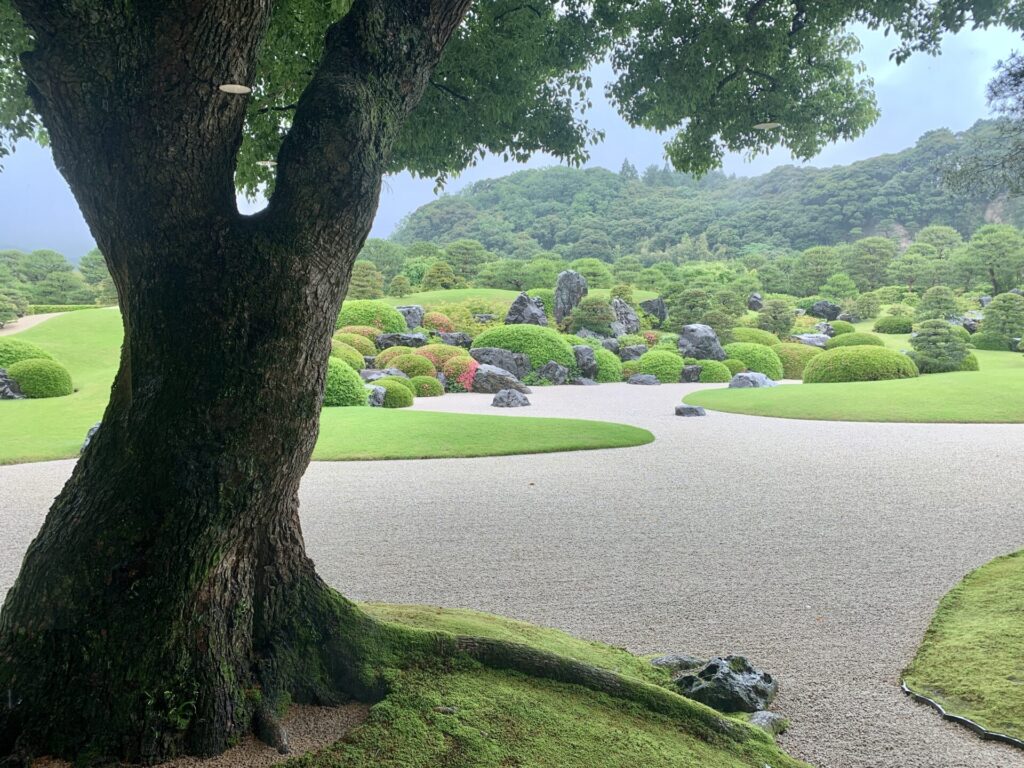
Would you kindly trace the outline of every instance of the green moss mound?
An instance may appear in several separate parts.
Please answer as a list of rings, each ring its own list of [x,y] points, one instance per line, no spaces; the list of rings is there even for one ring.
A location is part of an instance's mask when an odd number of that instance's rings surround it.
[[[341,360],[358,372],[366,367],[364,357],[360,352],[351,346],[340,341],[332,340],[332,345],[331,356]]]
[[[469,352],[465,349],[457,346],[444,344],[431,344],[414,350],[413,354],[421,356],[430,361],[434,366],[436,370],[442,370],[445,363],[449,360],[458,357],[469,357]]]
[[[774,380],[782,379],[784,374],[782,362],[774,350],[765,345],[746,342],[732,342],[723,347],[727,357],[739,360],[745,365],[748,370],[762,373]]]
[[[384,387],[386,391],[383,403],[383,407],[388,408],[403,408],[411,406],[414,401],[414,391],[412,383],[406,384],[405,381],[394,377],[385,377],[372,382],[373,385]]]
[[[63,365],[51,359],[33,358],[21,360],[7,367],[7,374],[17,382],[23,394],[28,398],[37,399],[69,396],[73,391],[72,380],[69,372]]]
[[[722,362],[711,360],[698,360],[697,364],[701,366],[701,371],[699,379],[700,383],[725,383],[730,381],[733,375],[729,368]]]
[[[759,328],[747,327],[735,327],[730,330],[732,338],[735,342],[760,344],[767,346],[774,346],[780,344],[780,339],[774,334],[770,332]]]
[[[772,347],[782,362],[785,379],[802,379],[805,367],[808,361],[823,352],[820,348],[800,343],[784,343]]]
[[[415,396],[420,397],[435,397],[444,395],[444,387],[437,378],[429,376],[414,376],[409,380],[413,386]]]
[[[6,369],[18,362],[31,359],[42,359],[53,360],[52,356],[40,347],[32,343],[15,338],[0,338],[0,368]]]
[[[850,346],[874,346],[885,347],[885,342],[880,337],[871,333],[861,332],[854,332],[835,336],[826,343],[826,350]]]
[[[390,367],[400,370],[411,378],[417,376],[426,376],[431,377],[436,376],[436,370],[433,364],[426,358],[422,356],[410,353],[396,356],[390,362]]]
[[[595,358],[598,366],[598,370],[596,381],[600,383],[611,383],[621,381],[622,375],[622,362],[614,353],[602,347],[594,347]]]
[[[916,377],[920,374],[915,364],[909,357],[896,351],[880,347],[859,345],[828,350],[808,361],[805,367],[803,379],[805,383],[830,383],[885,380]]]
[[[661,383],[678,383],[681,378],[681,373],[684,366],[684,361],[682,357],[673,351],[655,349],[644,353],[638,360],[639,365],[638,369],[640,373],[654,375]]]
[[[885,316],[877,319],[874,324],[873,329],[875,333],[888,334],[908,334],[912,332],[913,326],[913,320],[908,316]]]
[[[847,321],[837,320],[829,321],[829,324],[832,328],[834,332],[834,336],[837,336],[856,332],[856,327],[851,323]]]
[[[340,311],[336,327],[341,328],[345,326],[371,326],[378,329],[384,333],[399,333],[406,332],[408,328],[405,320],[401,313],[384,301],[374,300],[353,300],[344,302]]]
[[[404,346],[394,346],[383,350],[377,354],[374,360],[374,365],[378,368],[382,369],[390,366],[391,361],[400,356],[415,352],[415,348]]]
[[[473,347],[495,347],[526,354],[529,358],[532,370],[536,371],[550,361],[554,361],[567,367],[572,371],[576,371],[575,355],[567,339],[551,328],[525,324],[499,326],[485,331],[474,340]]]
[[[743,361],[732,358],[728,358],[721,362],[723,362],[733,375],[747,370],[747,366]]]
[[[334,335],[334,340],[344,343],[357,350],[360,355],[371,357],[377,354],[377,349],[375,343],[363,335],[352,333],[339,332]]]
[[[324,399],[324,407],[339,407],[362,406],[367,404],[367,391],[363,381],[357,372],[349,365],[340,359],[332,357],[328,361],[328,367],[325,386]]]

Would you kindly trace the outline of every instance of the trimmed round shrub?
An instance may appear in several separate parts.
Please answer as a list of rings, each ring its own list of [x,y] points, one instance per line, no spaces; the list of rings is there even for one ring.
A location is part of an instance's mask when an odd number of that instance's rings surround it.
[[[468,392],[472,391],[473,382],[480,363],[470,356],[464,357],[453,357],[444,364],[443,369],[447,384],[447,389],[452,392]]]
[[[351,366],[339,359],[333,357],[328,359],[328,366],[325,385],[324,399],[323,406],[328,407],[366,406],[368,393],[361,377]]]
[[[968,354],[966,342],[954,332],[954,327],[944,320],[938,319],[925,320],[918,326],[915,335],[911,337],[910,342],[913,349],[909,354],[922,374],[950,372],[960,370],[964,360]]]
[[[40,359],[53,360],[52,356],[37,345],[14,338],[0,338],[0,367],[5,369],[18,362],[31,359]]]
[[[835,336],[856,332],[856,329],[854,325],[847,321],[836,320],[832,321],[828,321],[833,330]]]
[[[1011,345],[1011,341],[1008,337],[998,334],[983,331],[979,331],[971,336],[971,343],[976,349],[992,351],[1010,351]]]
[[[469,356],[468,350],[458,346],[443,344],[429,344],[426,346],[417,348],[411,353],[425,358],[431,362],[437,370],[441,370],[446,362],[452,358]]]
[[[351,300],[343,303],[337,322],[336,327],[341,328],[345,326],[371,326],[387,333],[399,333],[408,331],[407,324],[402,314],[385,302],[378,300]]]
[[[598,369],[596,380],[599,383],[611,383],[621,381],[622,377],[622,363],[618,357],[610,351],[602,347],[595,347],[594,351]]]
[[[661,383],[679,383],[684,363],[683,357],[674,352],[663,350],[650,350],[642,355],[638,360],[640,373],[654,375]]]
[[[729,382],[733,375],[729,368],[722,362],[711,360],[699,360],[698,363],[702,368],[699,379],[700,383],[718,383]]]
[[[415,376],[410,379],[417,397],[431,397],[442,396],[444,393],[444,387],[437,378],[429,376]]]
[[[976,371],[980,370],[980,367],[978,359],[972,352],[968,352],[960,366],[960,371]]]
[[[422,323],[423,327],[440,332],[449,333],[454,331],[455,327],[453,321],[446,315],[440,312],[433,311],[425,313]]]
[[[436,370],[431,361],[422,356],[414,354],[404,354],[393,358],[390,362],[389,367],[396,368],[404,373],[411,378],[418,376],[436,376]]]
[[[372,382],[372,385],[384,387],[386,391],[382,406],[385,408],[402,408],[411,406],[414,401],[414,396],[413,389],[404,383],[404,380],[392,377],[386,377]]]
[[[351,367],[356,371],[362,371],[366,366],[364,356],[357,350],[351,346],[341,341],[332,340],[332,348],[330,356],[341,360]]]
[[[340,332],[335,334],[333,338],[337,341],[346,344],[355,349],[363,356],[373,356],[377,354],[377,349],[375,343],[364,336],[357,334]]]
[[[749,371],[764,373],[769,378],[775,380],[782,379],[784,374],[782,362],[773,349],[764,345],[746,342],[732,342],[723,347],[727,357],[739,360],[744,364]]]
[[[495,347],[526,354],[529,358],[532,370],[537,370],[551,360],[568,367],[574,373],[577,369],[574,351],[568,341],[554,329],[546,327],[526,324],[498,326],[485,331],[474,340],[474,347]]]
[[[638,358],[633,360],[622,362],[622,380],[627,380],[632,376],[640,372],[640,366]]]
[[[380,369],[390,367],[391,361],[400,356],[413,353],[415,349],[411,347],[398,345],[400,346],[389,347],[377,354],[374,360],[374,365]]]
[[[372,342],[381,334],[381,330],[372,326],[360,326],[350,325],[338,329],[338,333],[347,333],[360,335],[368,339]]]
[[[826,350],[848,346],[884,346],[885,342],[879,337],[873,334],[864,332],[854,332],[835,336],[826,343]]]
[[[805,367],[803,379],[805,383],[829,383],[886,380],[915,377],[919,375],[918,369],[911,358],[894,350],[873,346],[852,346],[828,350],[812,358]]]
[[[49,398],[70,395],[73,391],[71,376],[65,367],[52,359],[40,358],[28,358],[12,364],[7,368],[8,375],[17,382],[26,398]],[[347,368],[343,363],[338,363]]]
[[[784,378],[798,380],[803,378],[805,366],[809,360],[823,352],[820,348],[800,343],[783,343],[772,347],[782,362],[784,374]]]
[[[726,360],[722,361],[733,375],[747,370],[746,364],[740,360],[732,358],[727,358]]]
[[[875,333],[890,334],[908,334],[912,332],[913,328],[913,320],[908,316],[885,316],[877,318],[872,329]]]
[[[375,380],[370,384],[377,384],[383,381],[390,381],[399,384],[409,390],[411,394],[415,395],[415,387],[411,381],[411,379],[397,376],[386,376]]]
[[[971,334],[967,329],[962,326],[954,324],[950,324],[951,329],[956,336],[966,343],[969,343],[971,339]]]
[[[569,328],[574,333],[586,329],[606,337],[611,334],[610,324],[616,320],[616,316],[607,300],[594,296],[586,296],[572,312],[569,319]]]
[[[735,342],[759,344],[772,347],[779,344],[780,340],[776,335],[768,331],[757,328],[747,327],[736,327],[731,329],[731,333],[732,337]]]

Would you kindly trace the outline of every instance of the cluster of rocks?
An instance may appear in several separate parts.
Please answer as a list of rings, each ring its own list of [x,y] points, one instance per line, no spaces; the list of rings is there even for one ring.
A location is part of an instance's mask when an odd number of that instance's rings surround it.
[[[25,397],[16,381],[8,375],[5,369],[0,369],[0,400],[11,400],[24,399]]]

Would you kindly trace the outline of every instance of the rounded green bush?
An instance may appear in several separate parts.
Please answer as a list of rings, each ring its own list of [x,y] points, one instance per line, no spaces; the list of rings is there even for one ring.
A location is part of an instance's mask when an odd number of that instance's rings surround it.
[[[749,371],[762,373],[772,380],[781,380],[784,374],[782,362],[774,350],[764,345],[746,342],[732,342],[723,347],[727,357],[742,361]]]
[[[950,323],[941,319],[929,319],[916,326],[916,333],[909,339],[913,350],[908,355],[913,359],[921,374],[942,373],[960,370],[968,354],[967,344]]]
[[[426,358],[422,356],[414,354],[404,354],[391,359],[389,367],[396,368],[404,373],[411,378],[417,376],[432,376],[436,377],[436,370],[433,364]]]
[[[476,372],[479,367],[479,363],[469,355],[462,357],[452,357],[443,365],[443,370],[446,380],[446,385],[449,391],[458,392],[471,392]]]
[[[967,356],[963,360],[959,369],[961,371],[980,371],[980,365],[977,357],[972,353],[968,352]]]
[[[747,370],[747,366],[743,361],[732,358],[727,358],[723,362],[733,375]]]
[[[854,325],[847,321],[835,320],[833,321],[829,321],[829,325],[833,328],[834,336],[857,332]]]
[[[337,322],[336,327],[341,328],[345,326],[371,326],[377,328],[386,333],[402,333],[408,330],[407,324],[402,314],[385,302],[377,300],[351,300],[343,303]]]
[[[638,359],[622,362],[622,380],[627,380],[632,376],[640,372],[640,365]]]
[[[853,332],[832,337],[826,344],[826,350],[842,347],[851,346],[884,346],[885,342],[879,337],[871,333],[859,332]]]
[[[828,383],[870,381],[916,377],[920,374],[915,364],[908,356],[883,347],[869,346],[852,346],[828,350],[812,358],[805,366],[803,379],[805,383]]]
[[[602,347],[595,347],[594,351],[598,369],[596,380],[599,383],[611,383],[621,381],[622,377],[622,363],[618,357],[610,351]]]
[[[374,365],[380,369],[387,368],[392,360],[403,355],[413,353],[416,349],[406,346],[394,346],[386,349],[377,354],[374,360]]]
[[[383,407],[388,408],[402,408],[411,406],[414,401],[414,392],[412,386],[403,382],[407,381],[392,377],[385,377],[372,382],[372,385],[384,387],[386,391],[383,403]]]
[[[429,376],[414,376],[410,380],[413,386],[415,396],[420,397],[431,397],[442,396],[444,393],[444,387],[437,378]]]
[[[351,366],[339,359],[333,357],[328,359],[328,366],[325,385],[324,402],[324,407],[333,407],[362,406],[367,405],[367,399],[368,393],[361,377]]]
[[[332,343],[331,357],[340,359],[357,371],[364,369],[366,365],[363,355],[357,350],[351,346],[342,342],[334,340]]]
[[[729,368],[722,362],[711,360],[700,360],[696,363],[701,366],[701,371],[699,379],[700,383],[722,383],[731,381],[733,375]]]
[[[566,338],[552,328],[527,324],[497,326],[485,331],[476,338],[473,343],[475,347],[495,347],[525,354],[529,357],[532,370],[536,371],[550,361],[554,361],[568,367],[573,373],[577,370],[575,354]]]
[[[431,362],[437,370],[441,370],[446,362],[452,358],[461,357],[469,357],[469,352],[465,348],[457,346],[445,344],[428,344],[427,346],[421,347],[414,350],[412,354],[423,357]]]
[[[784,378],[799,380],[803,378],[805,366],[809,360],[823,352],[820,348],[800,343],[783,343],[772,347],[782,362],[784,374]]]
[[[684,365],[684,359],[676,353],[666,350],[650,350],[642,355],[638,360],[640,373],[654,375],[661,383],[679,383]]]
[[[982,331],[971,335],[970,342],[976,349],[992,351],[1009,351],[1011,346],[1011,341],[1008,337],[998,334]]]
[[[381,329],[371,326],[345,326],[338,329],[338,332],[343,333],[350,333],[362,336],[373,342],[381,333]]]
[[[908,316],[884,316],[879,318],[874,322],[873,331],[877,333],[888,334],[908,334],[912,332],[913,326],[913,320]]]
[[[73,391],[71,376],[65,367],[52,359],[40,358],[28,358],[12,364],[7,369],[8,375],[17,382],[24,395],[29,398],[49,398],[70,395]]]
[[[771,347],[779,344],[780,340],[776,335],[768,331],[757,328],[749,327],[736,327],[731,329],[731,336],[735,342],[760,344]]]
[[[18,362],[31,359],[40,359],[53,360],[52,356],[37,345],[14,338],[0,338],[0,367],[5,369]]]
[[[340,332],[335,334],[333,338],[337,341],[341,342],[355,349],[363,356],[373,356],[377,354],[377,349],[375,343],[364,336],[357,334]]]
[[[951,324],[952,332],[959,338],[966,343],[969,343],[971,339],[971,334],[962,326],[954,324]]]

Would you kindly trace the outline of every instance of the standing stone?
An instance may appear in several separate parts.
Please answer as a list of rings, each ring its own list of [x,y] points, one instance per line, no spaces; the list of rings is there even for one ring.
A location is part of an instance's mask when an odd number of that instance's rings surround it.
[[[595,353],[593,349],[585,345],[574,345],[573,348],[578,368],[582,377],[589,379],[596,379],[598,372],[598,367]]]
[[[529,399],[522,393],[513,389],[503,389],[496,393],[491,404],[494,407],[502,407],[506,408],[515,407],[523,407],[531,405]]]
[[[588,287],[586,279],[580,274],[572,270],[564,270],[558,276],[554,293],[554,305],[553,312],[556,322],[560,323],[571,314],[575,308],[588,293]]]
[[[8,375],[5,369],[0,369],[0,400],[11,400],[24,399],[25,397],[16,381]]]
[[[700,360],[712,360],[721,361],[727,358],[715,332],[710,326],[702,324],[691,324],[683,327],[678,342],[679,353],[684,357],[694,358]]]
[[[422,326],[425,313],[424,307],[419,305],[408,305],[396,307],[397,311],[401,313],[405,319],[408,328],[411,330]]]
[[[564,384],[568,381],[569,369],[565,366],[560,364],[555,361],[550,361],[539,369],[537,373],[540,378],[549,382],[554,385],[560,385]]]
[[[530,372],[531,366],[528,355],[494,347],[479,347],[470,350],[470,354],[478,363],[491,365],[509,371],[520,379]]]
[[[517,296],[510,307],[505,319],[505,324],[530,324],[542,326],[547,326],[547,319],[542,302],[527,295],[527,293],[523,292]]]
[[[747,306],[750,311],[761,311],[763,308],[763,296],[759,293],[755,292],[748,295]]]
[[[822,319],[831,321],[837,319],[839,315],[842,311],[841,307],[827,300],[822,300],[815,303],[807,310],[807,314]]]
[[[703,367],[700,365],[693,364],[684,366],[681,371],[680,382],[685,383],[698,383]]]
[[[640,328],[639,318],[633,308],[626,302],[618,297],[611,300],[611,307],[617,319],[610,324],[613,335],[617,337],[626,334],[633,334],[639,332]]]
[[[650,300],[642,301],[639,305],[642,311],[656,319],[659,327],[663,323],[668,319],[668,312],[666,302],[660,297]]]

